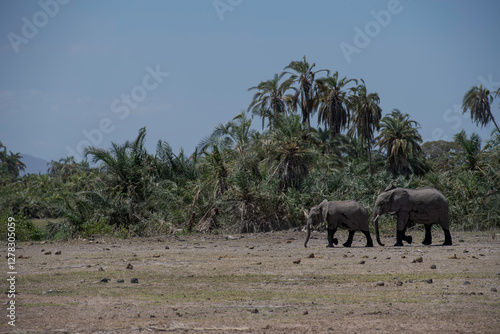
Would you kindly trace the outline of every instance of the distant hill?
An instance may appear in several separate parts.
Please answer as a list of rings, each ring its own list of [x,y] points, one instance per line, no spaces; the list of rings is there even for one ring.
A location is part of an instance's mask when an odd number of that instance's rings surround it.
[[[23,156],[22,160],[26,167],[25,171],[20,174],[21,176],[27,174],[45,174],[47,173],[48,165],[47,165],[49,162],[43,159],[32,156],[28,154],[20,154]]]

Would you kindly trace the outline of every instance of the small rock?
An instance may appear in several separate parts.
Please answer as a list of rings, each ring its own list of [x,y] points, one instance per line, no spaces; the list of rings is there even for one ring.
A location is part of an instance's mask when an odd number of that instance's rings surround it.
[[[464,250],[463,253],[469,253],[469,251],[468,250]]]
[[[453,254],[454,255],[447,258],[449,259],[459,259],[456,254]]]
[[[170,249],[169,246],[165,246],[165,249]]]
[[[118,278],[117,283],[123,283],[126,282],[122,279],[119,279]]]
[[[293,241],[290,240],[286,240],[286,243],[289,244]]]
[[[433,283],[433,279],[428,279],[423,281],[427,282],[425,283],[432,284]]]
[[[402,255],[401,258],[404,259],[407,257],[404,255]]]
[[[301,262],[300,258],[299,260],[293,261],[294,264],[300,264]]]
[[[259,313],[258,309],[254,309],[250,311],[252,312],[250,313],[257,314]]]
[[[99,281],[105,283],[106,283],[111,279],[105,278],[104,278]]]
[[[303,315],[308,315],[308,311],[307,310],[303,312]]]
[[[45,255],[50,255],[53,253],[50,251],[48,251],[43,254]]]
[[[412,260],[412,263],[422,263],[423,262],[423,258],[421,257],[416,258],[413,262]]]
[[[468,281],[466,281],[465,280],[464,285],[469,285],[472,283]]]
[[[361,257],[363,258],[369,258],[369,256],[365,255],[363,256]]]
[[[493,292],[497,292],[497,289],[495,288],[491,288],[491,290],[489,291]]]
[[[431,265],[430,269],[435,269],[438,267],[435,265]]]
[[[362,265],[366,263],[367,262],[363,260],[358,263]]]
[[[62,253],[60,250],[58,251],[57,252],[56,250],[55,255],[61,255]]]
[[[314,253],[312,253],[306,258],[315,258],[315,257]]]
[[[138,278],[131,278],[131,281],[129,282],[134,283],[139,283],[139,282]]]
[[[376,283],[376,286],[383,286],[386,284],[384,282],[380,281]]]
[[[132,270],[133,269],[133,265],[129,263],[126,268],[127,269]]]
[[[397,281],[396,284],[396,286],[402,286],[403,284],[403,282],[401,281]]]
[[[98,270],[100,272],[104,271],[105,270],[101,267],[99,267]]]

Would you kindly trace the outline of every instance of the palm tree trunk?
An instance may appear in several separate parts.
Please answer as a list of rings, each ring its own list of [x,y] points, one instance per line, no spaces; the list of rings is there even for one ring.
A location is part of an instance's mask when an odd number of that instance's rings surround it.
[[[488,110],[488,111],[490,115],[491,119],[496,127],[498,132],[500,133],[500,129],[495,120],[491,111],[492,110]]]

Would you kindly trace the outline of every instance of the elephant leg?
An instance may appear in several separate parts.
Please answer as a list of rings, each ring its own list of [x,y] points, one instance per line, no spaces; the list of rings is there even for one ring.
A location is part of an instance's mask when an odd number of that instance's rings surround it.
[[[432,243],[432,237],[431,233],[432,225],[430,224],[425,224],[425,237],[422,243],[422,244],[427,245],[431,245]]]
[[[328,238],[327,236],[328,243],[327,247],[329,248],[333,248],[335,246],[332,244],[338,244],[338,239],[333,237],[337,229],[335,228],[332,229],[328,229]]]
[[[444,229],[443,227],[443,229],[445,236],[445,240],[443,244],[444,245],[452,245],[452,239],[451,235],[449,231],[449,229]]]
[[[406,238],[404,230],[400,231],[401,230],[397,230],[397,240],[394,246],[399,247],[403,246],[403,239]]]
[[[367,243],[365,247],[373,247],[373,242],[369,231],[362,231],[364,234],[367,240]]]
[[[343,245],[345,247],[351,247],[353,239],[353,237],[355,233],[355,231],[353,230],[349,230],[349,234],[348,239]]]

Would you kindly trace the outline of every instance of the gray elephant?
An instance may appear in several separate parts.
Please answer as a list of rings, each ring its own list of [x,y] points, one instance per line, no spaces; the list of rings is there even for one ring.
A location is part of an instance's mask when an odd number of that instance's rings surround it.
[[[327,201],[325,198],[321,203],[310,210],[309,214],[306,214],[307,220],[307,236],[304,245],[307,249],[307,244],[309,240],[312,226],[316,226],[322,222],[327,221],[328,238],[328,243],[327,247],[334,247],[333,244],[338,244],[338,240],[333,237],[338,228],[348,229],[349,233],[348,240],[342,245],[345,247],[350,247],[352,243],[354,234],[358,230],[363,232],[366,237],[367,241],[366,247],[373,247],[373,243],[369,230],[369,225],[368,214],[365,208],[361,204],[356,201]]]
[[[397,240],[394,246],[403,246],[403,240],[411,244],[413,237],[405,235],[408,222],[420,223],[425,225],[425,237],[422,243],[429,246],[432,242],[431,229],[433,224],[439,224],[442,228],[444,232],[445,240],[443,245],[452,245],[452,238],[449,229],[449,207],[448,202],[444,195],[436,189],[432,188],[408,189],[398,188],[391,184],[387,187],[383,193],[379,194],[375,203],[373,212],[376,236],[377,242],[383,246],[380,240],[379,235],[378,220],[379,216],[388,212],[397,214]]]

